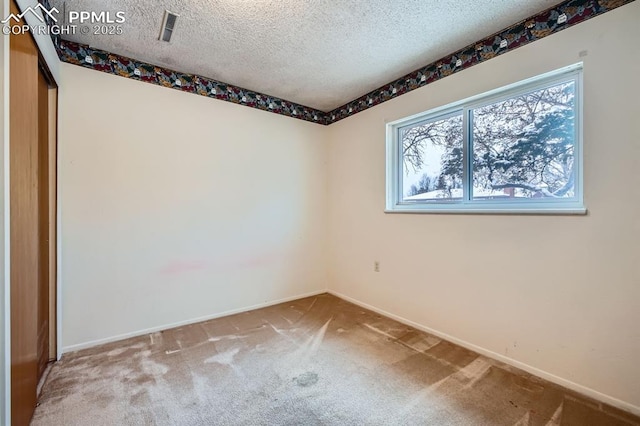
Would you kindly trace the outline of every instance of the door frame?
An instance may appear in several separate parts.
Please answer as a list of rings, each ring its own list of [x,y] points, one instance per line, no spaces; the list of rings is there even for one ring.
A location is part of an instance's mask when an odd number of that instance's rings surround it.
[[[59,326],[58,301],[60,297],[58,288],[59,238],[58,228],[59,224],[58,189],[58,86],[41,52],[39,51],[39,70],[48,85],[47,92],[47,134],[48,138],[46,146],[47,150],[47,169],[48,175],[47,179],[48,213],[49,225],[47,229],[50,236],[48,246],[48,268],[47,272],[48,286],[49,316],[48,357],[49,361],[58,361],[61,355],[58,342]],[[55,203],[52,210],[51,203]]]
[[[2,67],[2,104],[1,108],[2,147],[0,153],[2,165],[2,172],[0,176],[2,197],[2,221],[1,228],[2,242],[0,250],[2,250],[2,257],[0,261],[0,267],[2,271],[2,291],[0,299],[3,308],[2,319],[2,338],[0,342],[0,358],[2,365],[0,397],[0,424],[11,424],[11,321],[10,302],[11,298],[10,289],[10,217],[10,172],[9,168],[10,162],[9,156],[10,134],[9,122],[10,102],[9,96],[10,80],[10,41],[9,37],[2,37],[1,41]],[[0,0],[2,4],[1,10],[4,16],[10,12],[10,0]]]

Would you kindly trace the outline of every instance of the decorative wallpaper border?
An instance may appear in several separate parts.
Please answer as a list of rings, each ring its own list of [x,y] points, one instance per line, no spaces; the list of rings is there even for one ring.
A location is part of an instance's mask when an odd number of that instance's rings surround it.
[[[329,125],[468,68],[543,38],[634,1],[630,0],[567,0],[561,3],[432,63],[368,93],[330,112],[325,112],[275,97],[196,75],[181,73],[76,43],[58,39],[54,40],[60,59],[65,62],[124,77],[230,102],[324,125]]]
[[[568,0],[520,22],[484,39],[474,43],[454,53],[412,72],[328,113],[327,123],[331,124],[441,79],[530,43],[536,41],[633,1],[635,0]]]
[[[238,104],[290,117],[326,125],[326,116],[325,112],[272,96],[253,91],[197,75],[182,73],[93,48],[73,42],[61,40],[57,46],[59,56],[62,61],[107,73],[182,91]]]

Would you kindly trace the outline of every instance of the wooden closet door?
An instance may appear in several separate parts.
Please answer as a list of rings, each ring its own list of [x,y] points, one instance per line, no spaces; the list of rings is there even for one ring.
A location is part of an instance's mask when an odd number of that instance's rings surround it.
[[[40,257],[39,224],[38,168],[39,164],[38,111],[39,68],[37,47],[29,34],[10,36],[10,216],[11,318],[11,408],[13,425],[28,425],[35,409],[38,377],[38,345],[39,261]],[[18,13],[16,7],[12,3],[12,13]]]
[[[38,165],[39,231],[39,279],[38,302],[38,345],[38,382],[42,376],[49,362],[49,290],[50,258],[49,254],[50,244],[50,210],[49,194],[50,190],[49,179],[50,175],[49,170],[49,114],[48,110],[49,104],[49,86],[43,72],[40,71],[38,77],[38,157],[39,161]]]

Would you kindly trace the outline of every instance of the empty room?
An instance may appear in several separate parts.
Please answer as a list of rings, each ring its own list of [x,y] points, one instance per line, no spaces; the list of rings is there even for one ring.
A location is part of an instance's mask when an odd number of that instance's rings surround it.
[[[0,234],[0,426],[216,425],[371,425],[640,426],[640,2],[629,0],[472,0],[1,0],[1,67]]]

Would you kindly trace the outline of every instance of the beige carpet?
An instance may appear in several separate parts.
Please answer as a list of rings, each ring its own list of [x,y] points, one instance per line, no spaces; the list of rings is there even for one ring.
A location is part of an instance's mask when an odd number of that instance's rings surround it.
[[[640,419],[577,395],[547,382],[328,295],[323,295],[119,342],[67,355],[53,367],[43,390],[33,425],[388,425],[640,425]]]

